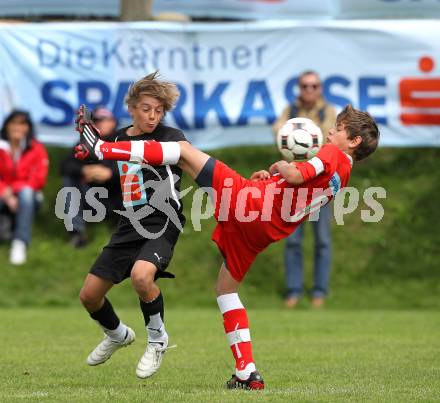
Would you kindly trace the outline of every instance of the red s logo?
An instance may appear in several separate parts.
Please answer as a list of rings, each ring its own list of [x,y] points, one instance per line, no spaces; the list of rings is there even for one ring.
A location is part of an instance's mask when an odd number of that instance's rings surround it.
[[[433,110],[440,107],[440,78],[405,78],[401,80],[399,88],[402,111],[400,116],[401,122],[405,125],[440,125],[440,110]],[[428,73],[432,71],[434,67],[434,61],[429,57],[422,57],[419,61],[419,67],[422,72]]]

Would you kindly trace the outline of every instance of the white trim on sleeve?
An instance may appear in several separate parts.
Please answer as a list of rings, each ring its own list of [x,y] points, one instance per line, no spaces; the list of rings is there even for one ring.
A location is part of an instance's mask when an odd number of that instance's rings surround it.
[[[143,163],[144,161],[144,141],[131,141],[131,143],[130,162],[137,163]]]
[[[324,165],[321,159],[317,157],[314,157],[308,161],[307,162],[313,166],[315,170],[316,176],[317,176],[320,174],[324,171]]]
[[[180,158],[180,146],[178,142],[160,142],[161,147],[162,145],[163,157],[163,164],[167,164],[174,165],[178,163]]]

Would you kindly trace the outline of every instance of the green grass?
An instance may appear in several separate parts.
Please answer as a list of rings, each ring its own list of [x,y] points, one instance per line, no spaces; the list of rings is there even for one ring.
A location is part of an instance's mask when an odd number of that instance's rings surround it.
[[[211,309],[181,309],[171,308],[167,310],[167,329],[171,337],[170,342],[179,346],[166,354],[161,370],[149,380],[138,380],[135,375],[135,367],[145,347],[145,334],[139,309],[122,309],[118,311],[124,321],[135,328],[137,339],[133,345],[117,352],[107,363],[97,367],[88,367],[85,363],[86,354],[100,341],[101,334],[97,327],[80,308],[43,308],[39,309],[0,309],[2,321],[0,340],[3,351],[0,357],[0,401],[31,401],[74,402],[104,401],[121,402],[222,402],[267,401],[348,402],[371,401],[377,402],[440,401],[440,358],[438,337],[440,330],[439,314],[432,311],[298,311],[249,309],[249,314],[254,345],[254,356],[266,383],[266,390],[262,392],[228,391],[224,389],[224,383],[231,373],[233,362],[224,334],[219,311]]]
[[[363,223],[359,211],[367,207],[362,203],[355,212],[345,217],[345,226],[333,225],[333,261],[331,279],[331,293],[326,306],[330,309],[440,309],[440,259],[438,251],[440,243],[440,166],[440,148],[392,149],[378,149],[371,159],[354,166],[350,184],[358,188],[361,194],[368,186],[383,186],[387,192],[387,199],[381,200],[385,211],[384,219],[378,223]],[[77,304],[77,296],[85,275],[103,246],[108,242],[110,230],[107,224],[89,225],[92,243],[82,250],[73,250],[67,242],[68,236],[61,221],[54,214],[55,197],[60,187],[58,163],[67,150],[50,148],[51,165],[49,182],[45,192],[46,200],[37,218],[27,264],[19,269],[8,265],[8,244],[0,244],[0,267],[2,271],[0,286],[0,306],[69,306]],[[169,270],[177,275],[176,280],[161,280],[166,300],[173,306],[215,307],[213,289],[221,260],[219,252],[210,237],[215,222],[211,219],[202,223],[202,232],[195,232],[189,220],[177,245]],[[258,257],[243,285],[241,295],[255,307],[280,306],[284,288],[283,241],[271,246]],[[280,157],[274,147],[260,146],[217,150],[211,154],[222,160],[247,177],[255,170],[263,168]],[[129,284],[123,284],[111,297],[118,306],[136,306],[137,302]],[[308,225],[305,238],[306,286],[310,289],[312,276],[313,236]],[[184,198],[186,217],[190,217],[191,197]],[[185,179],[183,188],[194,184],[191,180]],[[305,298],[301,307],[307,307],[308,302]]]

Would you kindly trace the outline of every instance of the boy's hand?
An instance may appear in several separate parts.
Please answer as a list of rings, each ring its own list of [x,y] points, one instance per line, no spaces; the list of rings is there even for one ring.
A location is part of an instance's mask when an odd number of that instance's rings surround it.
[[[304,179],[301,173],[298,169],[295,163],[289,163],[283,160],[272,164],[268,171],[272,174],[279,173],[280,176],[286,180],[289,184],[296,185],[300,185],[304,183]]]
[[[255,172],[251,175],[250,180],[255,181],[255,182],[267,179],[270,177],[270,173],[268,171],[264,170],[260,170],[260,171]]]
[[[97,183],[104,183],[110,180],[113,174],[112,170],[105,166],[97,164],[91,164],[89,165],[84,165],[82,169],[83,178],[86,183],[94,182]]]
[[[90,157],[90,152],[86,147],[81,144],[78,145],[74,147],[74,158],[79,160],[86,161],[90,161],[94,160]]]
[[[269,167],[269,170],[270,174],[281,173],[281,170],[286,167],[290,165],[289,164],[287,161],[283,160],[276,162]]]
[[[104,143],[100,139],[100,132],[94,125],[90,113],[85,105],[81,105],[77,113],[77,117],[75,121],[76,125],[76,129],[80,134],[80,144],[75,149],[75,158],[82,160],[101,160],[102,156],[99,150],[101,144]]]

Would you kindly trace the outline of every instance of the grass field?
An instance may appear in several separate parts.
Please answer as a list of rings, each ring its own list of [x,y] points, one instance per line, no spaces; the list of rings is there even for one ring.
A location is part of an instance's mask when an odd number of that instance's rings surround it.
[[[240,291],[240,296],[249,310],[255,357],[268,388],[261,393],[224,390],[224,384],[232,372],[232,357],[226,342],[213,290],[221,257],[209,236],[215,224],[213,218],[202,224],[203,232],[196,232],[189,221],[177,245],[169,270],[178,275],[174,281],[160,280],[167,306],[166,319],[171,343],[179,346],[167,353],[161,371],[149,380],[137,380],[134,369],[145,347],[145,335],[136,297],[128,281],[109,292],[111,299],[124,321],[136,330],[138,338],[135,344],[117,353],[108,363],[96,368],[88,368],[84,360],[101,338],[98,328],[79,307],[78,294],[85,275],[102,247],[108,242],[111,229],[105,224],[89,225],[90,244],[83,249],[72,249],[62,222],[54,214],[55,197],[60,187],[58,164],[66,150],[50,148],[51,166],[45,201],[37,217],[27,263],[19,268],[8,264],[8,243],[0,244],[0,346],[0,401],[101,402],[240,402],[244,401],[375,402],[440,401],[440,260],[438,250],[440,242],[440,188],[439,149],[381,149],[370,159],[354,168],[350,184],[362,192],[371,185],[386,188],[387,198],[381,201],[386,213],[380,223],[363,223],[359,216],[364,204],[347,217],[343,227],[333,224],[333,259],[330,296],[323,311],[310,311],[306,297],[294,312],[283,309],[283,242],[272,245],[258,257]],[[278,153],[274,147],[244,147],[214,151],[214,156],[225,161],[245,176],[277,159]],[[313,240],[309,226],[305,239],[306,288],[311,288]],[[184,200],[186,216],[190,216],[191,198]],[[194,184],[185,177],[183,188]]]
[[[263,392],[226,391],[223,384],[232,372],[232,358],[223,333],[220,314],[213,309],[168,309],[167,314],[167,327],[171,337],[170,342],[179,346],[166,354],[161,370],[149,380],[138,380],[135,375],[135,367],[145,347],[144,340],[145,335],[139,311],[135,309],[124,309],[118,311],[123,320],[137,331],[137,340],[133,345],[117,352],[108,362],[98,367],[90,368],[85,363],[85,358],[102,336],[97,327],[80,308],[47,308],[31,309],[0,309],[1,323],[0,342],[3,350],[0,356],[0,402],[17,401],[87,402],[92,401],[131,402],[232,402],[253,401],[374,402],[440,401],[440,318],[436,311],[354,311],[332,310],[312,311],[304,310],[290,311],[274,309],[266,310],[249,310],[254,346],[254,354],[267,386]]]

